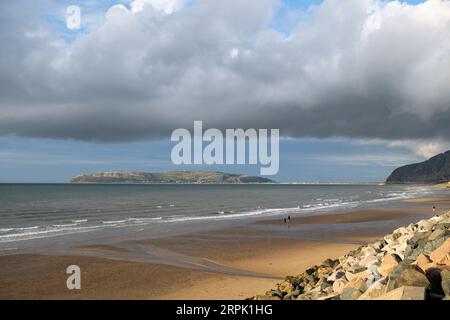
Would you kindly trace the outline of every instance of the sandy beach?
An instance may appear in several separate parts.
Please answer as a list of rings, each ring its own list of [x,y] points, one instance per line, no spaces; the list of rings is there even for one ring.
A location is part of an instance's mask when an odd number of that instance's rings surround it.
[[[269,219],[234,228],[164,238],[127,241],[107,245],[100,243],[71,249],[64,253],[8,255],[0,257],[0,299],[243,299],[268,290],[287,275],[297,275],[309,266],[319,263],[327,258],[336,258],[366,242],[374,240],[402,225],[443,212],[450,207],[449,198],[408,201],[407,207],[388,209],[375,209],[315,216],[293,218],[290,223],[285,223],[280,219]],[[74,264],[80,266],[82,273],[82,289],[70,291],[66,287],[66,267]],[[432,209],[432,203],[439,203],[435,213]]]

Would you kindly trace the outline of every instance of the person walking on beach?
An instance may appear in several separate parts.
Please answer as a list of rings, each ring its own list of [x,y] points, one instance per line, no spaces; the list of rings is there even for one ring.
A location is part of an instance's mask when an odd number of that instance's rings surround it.
[[[284,223],[287,223],[287,221],[285,217],[284,219]]]
[[[288,222],[292,221],[291,220],[290,214],[288,217]]]

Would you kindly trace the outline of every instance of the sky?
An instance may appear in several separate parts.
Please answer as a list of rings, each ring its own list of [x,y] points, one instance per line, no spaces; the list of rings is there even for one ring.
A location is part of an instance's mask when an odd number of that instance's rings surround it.
[[[62,182],[79,174],[101,171],[118,171],[214,170],[259,175],[259,165],[178,166],[172,165],[170,134],[176,128],[192,129],[194,120],[202,120],[208,128],[278,128],[281,134],[279,174],[271,178],[281,182],[382,182],[392,170],[401,165],[421,161],[450,148],[450,92],[447,87],[450,80],[450,0],[412,1],[343,0],[250,0],[246,1],[174,0],[34,1],[0,2],[0,172],[0,182]],[[72,31],[66,27],[66,10],[69,5],[78,5],[81,10],[81,29]]]

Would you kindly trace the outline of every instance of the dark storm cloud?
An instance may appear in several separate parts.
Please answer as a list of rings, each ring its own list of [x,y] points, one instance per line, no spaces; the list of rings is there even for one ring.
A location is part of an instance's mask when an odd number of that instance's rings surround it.
[[[62,10],[49,1],[36,12],[24,2],[0,2],[0,134],[113,142],[168,137],[173,128],[192,127],[193,120],[203,120],[208,127],[229,128],[243,127],[280,128],[282,135],[296,137],[320,137],[343,136],[352,138],[393,140],[410,139],[449,139],[450,79],[450,3],[446,1],[432,1],[414,6],[391,2],[383,4],[371,0],[327,1],[308,12],[289,35],[280,34],[268,26],[277,3],[271,0],[227,1],[198,0],[169,14],[148,5],[139,10],[116,6],[108,11],[106,20],[94,30],[69,43],[64,42],[56,31],[42,20],[42,10]],[[166,1],[172,5],[182,1]]]

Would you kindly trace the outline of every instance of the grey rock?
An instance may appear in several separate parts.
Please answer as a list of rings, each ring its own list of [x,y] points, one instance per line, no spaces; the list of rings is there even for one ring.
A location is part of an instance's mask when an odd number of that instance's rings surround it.
[[[413,265],[406,265],[405,263],[401,263],[396,267],[392,270],[388,277],[387,292],[392,290],[403,286],[422,287],[427,288],[431,286],[427,278],[420,270],[417,266]]]
[[[339,294],[331,293],[329,294],[325,295],[327,296],[323,296],[319,298],[317,299],[319,300],[340,300],[340,298]]]
[[[345,288],[340,295],[340,299],[343,300],[357,300],[362,294],[362,292],[356,289],[350,288]]]
[[[328,288],[332,288],[333,284],[333,282],[329,281],[323,281],[320,286],[320,289],[324,291],[325,290]]]
[[[337,293],[342,293],[342,292],[346,286],[348,282],[344,279],[341,278],[341,279],[336,280],[333,284],[333,291]]]
[[[318,267],[313,267],[308,269],[304,272],[308,275],[312,275],[316,272],[317,268]]]
[[[435,240],[426,242],[426,243],[423,248],[422,254],[429,255],[438,248],[444,243],[446,239],[443,236],[442,238],[438,238]]]
[[[443,270],[441,273],[441,285],[442,289],[446,296],[450,296],[450,270]]]
[[[415,243],[421,239],[428,238],[431,234],[432,232],[430,231],[426,231],[428,232],[416,232],[407,242],[410,244]]]
[[[436,227],[436,228],[429,237],[429,241],[432,241],[445,236],[450,235],[450,231],[443,225],[440,225]]]
[[[285,297],[284,295],[283,300],[290,300],[295,299],[301,294],[300,290],[295,290],[295,291],[288,293]]]
[[[344,277],[345,276],[345,272],[340,271],[336,271],[327,278],[328,281],[332,281],[333,282]]]
[[[272,290],[268,292],[267,295],[269,296],[283,298],[284,295],[281,291],[277,290]]]
[[[384,246],[384,242],[383,244],[384,241],[377,241],[371,244],[371,246],[376,250],[379,252]]]
[[[392,234],[388,234],[390,235],[387,235],[384,237],[384,241],[388,244],[392,243],[395,240]]]
[[[327,267],[334,268],[335,266],[338,262],[337,260],[325,259],[327,260],[325,260],[321,263],[321,267]]]

